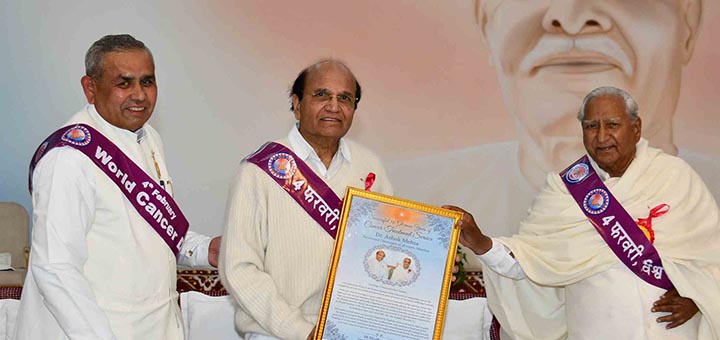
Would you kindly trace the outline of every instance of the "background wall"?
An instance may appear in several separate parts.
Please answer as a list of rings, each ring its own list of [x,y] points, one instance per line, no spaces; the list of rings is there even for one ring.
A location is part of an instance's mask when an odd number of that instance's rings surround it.
[[[162,134],[178,200],[196,231],[213,234],[221,233],[227,186],[238,162],[265,141],[285,135],[293,121],[287,96],[289,86],[299,70],[321,57],[335,57],[346,61],[363,85],[364,93],[350,136],[378,152],[387,162],[482,144],[516,140],[513,118],[508,114],[475,19],[473,1],[315,1],[155,1],[133,2],[96,0],[65,2],[20,0],[0,2],[0,79],[5,83],[0,93],[2,132],[0,141],[0,201],[17,201],[30,210],[31,204],[27,188],[27,163],[38,144],[85,104],[79,81],[84,72],[83,57],[90,44],[106,33],[129,33],[148,44],[155,56],[159,90],[158,104],[151,122]],[[676,145],[720,160],[720,120],[715,117],[720,101],[716,84],[720,78],[720,50],[713,46],[712,38],[720,33],[720,3],[707,0],[702,31],[692,60],[683,73],[683,88],[674,121]],[[412,197],[413,193],[396,190],[396,195]]]

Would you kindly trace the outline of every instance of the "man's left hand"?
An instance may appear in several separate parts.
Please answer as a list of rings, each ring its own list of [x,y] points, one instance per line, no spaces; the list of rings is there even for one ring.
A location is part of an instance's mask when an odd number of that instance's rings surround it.
[[[211,266],[217,268],[220,249],[221,243],[221,238],[222,237],[218,236],[211,240],[208,251],[208,261]]]
[[[484,254],[492,248],[493,242],[491,238],[484,235],[477,225],[472,214],[459,207],[450,205],[443,205],[442,208],[451,210],[463,213],[462,218],[459,220],[458,225],[460,229],[460,234],[458,240],[461,244],[467,247],[477,255],[481,255]]]
[[[665,328],[670,329],[680,326],[692,318],[699,310],[697,306],[692,299],[680,296],[676,289],[672,289],[663,294],[653,305],[652,312],[669,312],[670,314],[657,319],[657,323],[666,322],[670,322]]]

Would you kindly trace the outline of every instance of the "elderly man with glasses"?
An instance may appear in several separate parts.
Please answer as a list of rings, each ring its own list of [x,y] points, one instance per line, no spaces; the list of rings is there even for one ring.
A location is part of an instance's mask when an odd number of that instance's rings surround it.
[[[335,60],[323,60],[303,70],[296,79],[291,90],[292,110],[298,122],[291,129],[286,138],[265,145],[241,162],[228,198],[225,231],[219,266],[223,283],[239,306],[235,319],[237,328],[245,334],[245,339],[305,339],[313,336],[332,252],[341,206],[341,198],[348,185],[391,195],[392,189],[382,164],[373,153],[344,137],[350,128],[361,94],[361,87],[347,66]]]

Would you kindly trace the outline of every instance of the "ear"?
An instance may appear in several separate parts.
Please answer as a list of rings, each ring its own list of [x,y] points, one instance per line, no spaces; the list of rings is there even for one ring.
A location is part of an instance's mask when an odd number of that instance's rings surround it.
[[[300,115],[299,111],[300,101],[297,95],[294,94],[292,97],[292,105],[294,109],[294,113],[295,119],[299,121],[300,119]]]
[[[635,142],[638,143],[641,137],[641,132],[642,122],[640,117],[638,117],[636,121],[632,123],[635,135]]]
[[[492,55],[489,44],[487,34],[488,14],[491,11],[488,9],[487,0],[475,0],[475,6],[474,11],[475,17],[475,21],[481,33],[482,42],[487,52],[488,56],[488,62],[490,66],[494,66]]]
[[[483,39],[486,40],[486,34],[485,29],[487,22],[487,16],[486,5],[485,0],[475,0],[475,18],[476,24],[480,27]]]
[[[699,33],[701,25],[702,13],[703,6],[702,5],[702,0],[683,0],[685,25],[687,32],[684,42],[684,61],[687,65],[692,56]]]
[[[95,104],[95,96],[96,90],[94,80],[89,76],[86,75],[81,78],[81,83],[83,90],[84,93],[89,104]]]

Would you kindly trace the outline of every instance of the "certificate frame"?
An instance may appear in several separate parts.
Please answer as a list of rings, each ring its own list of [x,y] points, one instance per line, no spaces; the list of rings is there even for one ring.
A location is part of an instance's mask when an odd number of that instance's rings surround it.
[[[462,213],[405,199],[348,187],[345,196],[337,236],[328,274],[314,339],[341,340],[359,339],[368,340],[392,340],[397,339],[440,340],[442,335],[459,233],[458,222],[462,217]]]

